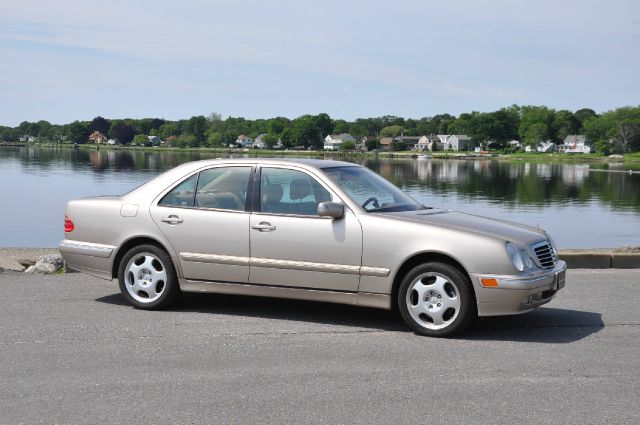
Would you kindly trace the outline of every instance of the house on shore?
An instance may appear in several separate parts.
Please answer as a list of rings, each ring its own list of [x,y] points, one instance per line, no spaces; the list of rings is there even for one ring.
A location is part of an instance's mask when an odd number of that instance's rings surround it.
[[[372,142],[377,142],[375,146],[377,146],[371,149],[376,149],[380,142],[379,141],[379,137],[374,135],[369,135],[371,136],[365,136],[361,138],[359,143],[355,145],[357,151],[367,152],[369,148],[368,148],[367,144],[372,144]]]
[[[580,153],[587,154],[591,152],[591,147],[586,144],[587,143],[586,136],[582,135],[568,135],[564,140],[563,144],[557,146],[557,151],[563,153]]]
[[[159,136],[147,136],[148,138],[148,142],[150,146],[160,146],[162,142]]]
[[[398,148],[402,150],[406,149],[413,150],[419,142],[420,138],[419,136],[400,136],[393,138],[393,140]]]
[[[245,135],[240,135],[235,142],[237,146],[244,148],[252,148],[254,143],[253,139]]]
[[[436,135],[423,135],[418,139],[418,143],[414,145],[414,151],[432,151],[435,143],[437,144],[439,140]],[[436,149],[437,151],[437,146]]]
[[[264,137],[268,134],[266,133],[261,133],[254,139],[253,146],[251,146],[255,149],[265,149],[267,148],[267,144],[263,141],[263,137]]]
[[[96,144],[102,144],[107,143],[107,137],[99,131],[95,131],[90,134],[88,140]]]
[[[352,141],[355,143],[356,141],[350,134],[346,133],[335,135],[327,135],[324,140],[324,150],[330,150],[332,151],[339,150],[342,143],[346,141]]]
[[[390,137],[384,137],[379,140],[380,144],[380,149],[383,151],[389,151],[391,150],[391,146],[393,142],[393,139]]]
[[[441,150],[448,151],[465,151],[472,147],[473,142],[469,136],[463,135],[437,135],[440,142],[438,147],[442,146]]]
[[[556,148],[556,147],[555,143],[549,140],[545,141],[547,142],[542,142],[537,146],[536,151],[540,153],[546,153],[555,152]]]

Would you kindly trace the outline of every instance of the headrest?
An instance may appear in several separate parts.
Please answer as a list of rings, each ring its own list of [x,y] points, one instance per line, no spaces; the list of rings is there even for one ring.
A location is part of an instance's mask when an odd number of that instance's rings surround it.
[[[300,179],[295,179],[291,181],[290,188],[290,200],[299,200],[304,198],[308,196],[311,192],[311,187],[309,183],[308,179],[302,178],[298,178]]]
[[[261,196],[262,198],[262,202],[267,204],[272,203],[276,203],[280,202],[283,196],[283,187],[279,184],[267,184],[262,188],[262,192]]]

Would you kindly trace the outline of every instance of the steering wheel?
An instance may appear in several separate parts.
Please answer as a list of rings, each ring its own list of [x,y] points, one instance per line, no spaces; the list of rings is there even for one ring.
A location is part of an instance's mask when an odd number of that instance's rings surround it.
[[[379,203],[377,199],[378,198],[372,197],[368,198],[362,205],[362,206],[365,210],[368,204],[369,206],[370,202],[375,208],[379,208]]]

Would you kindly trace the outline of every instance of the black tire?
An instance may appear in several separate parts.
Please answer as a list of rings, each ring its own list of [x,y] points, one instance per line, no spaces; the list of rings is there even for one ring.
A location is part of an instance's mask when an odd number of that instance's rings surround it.
[[[461,332],[470,325],[477,315],[477,310],[475,298],[472,286],[467,276],[458,269],[446,263],[434,262],[428,262],[417,266],[407,273],[399,286],[397,299],[399,311],[403,319],[412,330],[421,335],[436,337],[447,337],[455,335]],[[418,295],[424,290],[423,296]]]
[[[174,302],[180,294],[180,290],[176,272],[170,256],[162,249],[154,245],[140,245],[129,249],[121,259],[118,270],[118,278],[120,290],[125,299],[136,308],[148,310],[156,310],[165,308]],[[136,292],[134,285],[131,284],[134,277],[130,270],[126,270],[132,259],[138,259],[143,257],[153,259],[153,270],[160,273],[164,273],[164,277],[156,282],[149,278],[149,284],[146,288],[140,287],[141,290]],[[146,293],[149,301],[145,301],[142,295]],[[154,293],[148,288],[153,288]],[[155,294],[152,296],[148,294]]]

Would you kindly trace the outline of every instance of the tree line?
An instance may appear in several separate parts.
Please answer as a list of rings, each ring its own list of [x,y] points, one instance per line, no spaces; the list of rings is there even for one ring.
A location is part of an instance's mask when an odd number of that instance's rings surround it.
[[[123,144],[131,144],[138,135],[155,135],[177,146],[186,147],[226,147],[235,142],[240,134],[253,138],[263,133],[263,140],[270,148],[280,140],[285,148],[322,149],[324,138],[329,134],[349,133],[357,139],[368,136],[371,149],[377,145],[377,139],[384,137],[433,135],[438,134],[466,134],[477,143],[503,149],[509,140],[519,140],[524,145],[534,146],[543,141],[561,143],[569,134],[584,134],[595,150],[605,154],[640,151],[640,107],[623,107],[599,114],[587,107],[576,111],[556,110],[543,106],[521,106],[515,105],[492,112],[477,112],[463,113],[456,117],[447,113],[415,119],[388,115],[374,118],[359,118],[353,121],[332,118],[327,114],[305,115],[292,119],[281,117],[251,120],[240,117],[222,117],[218,112],[175,121],[158,118],[130,119],[107,119],[99,116],[90,121],[80,121],[59,125],[45,121],[23,122],[17,127],[0,126],[0,141],[15,142],[26,136],[34,137],[43,142],[53,142],[88,143],[90,134],[96,131]],[[139,136],[136,141],[145,140]]]

